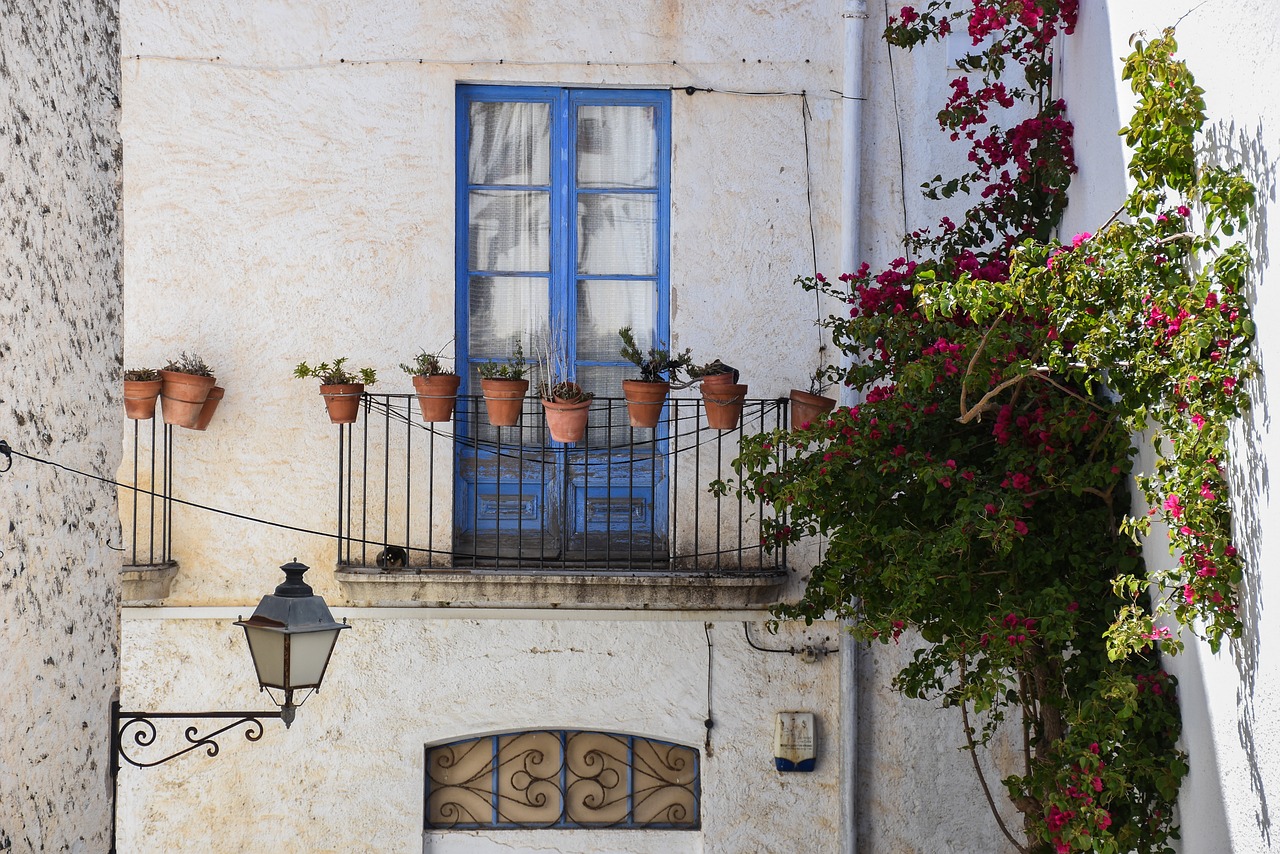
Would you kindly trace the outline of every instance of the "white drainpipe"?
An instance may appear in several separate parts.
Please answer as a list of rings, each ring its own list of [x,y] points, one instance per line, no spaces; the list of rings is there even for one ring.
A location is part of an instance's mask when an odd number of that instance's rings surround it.
[[[853,272],[860,261],[861,161],[862,140],[863,44],[866,21],[868,17],[866,0],[845,0],[842,16],[845,34],[843,92],[842,198],[840,272]],[[841,823],[842,832],[841,849],[844,854],[857,854],[858,714],[858,659],[859,645],[849,633],[847,624],[842,623],[840,653],[841,787],[843,793]],[[841,404],[854,404],[852,390],[841,387]]]

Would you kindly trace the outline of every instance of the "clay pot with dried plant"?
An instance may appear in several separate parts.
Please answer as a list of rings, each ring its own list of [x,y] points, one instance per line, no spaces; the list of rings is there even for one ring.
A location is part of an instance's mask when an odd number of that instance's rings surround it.
[[[160,372],[154,369],[134,369],[124,371],[124,401],[126,417],[136,420],[148,420],[154,417],[156,406],[163,384]]]
[[[211,369],[198,355],[183,352],[178,359],[171,360],[160,372],[162,383],[160,399],[163,419],[166,424],[194,428],[198,421],[205,402],[216,381]]]

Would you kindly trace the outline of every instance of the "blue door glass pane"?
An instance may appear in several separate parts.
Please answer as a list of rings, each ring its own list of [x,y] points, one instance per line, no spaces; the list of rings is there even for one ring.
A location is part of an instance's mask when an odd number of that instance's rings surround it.
[[[497,428],[465,419],[458,424],[455,537],[459,550],[545,560],[591,556],[618,546],[665,554],[666,479],[663,432],[631,430],[621,401],[613,408],[602,398],[621,397],[621,381],[636,372],[620,355],[619,327],[630,324],[642,343],[667,339],[669,92],[548,89],[544,87],[464,86],[459,88],[458,186],[458,345],[464,393],[479,394],[477,368],[484,361],[505,359],[519,340],[531,361],[555,328],[574,379],[597,396],[586,440],[565,447],[551,441],[544,428],[535,372],[520,426]]]

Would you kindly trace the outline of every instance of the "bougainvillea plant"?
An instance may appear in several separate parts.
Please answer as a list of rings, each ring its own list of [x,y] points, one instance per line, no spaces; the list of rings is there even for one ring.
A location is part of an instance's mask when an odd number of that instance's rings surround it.
[[[1126,134],[1135,190],[1110,223],[1062,243],[1050,239],[1074,165],[1064,104],[1049,95],[1049,41],[1074,27],[1075,2],[975,0],[960,12],[940,0],[891,20],[885,37],[906,48],[965,23],[984,48],[961,65],[976,79],[955,86],[939,122],[971,149],[975,171],[957,180],[929,182],[926,194],[977,193],[980,200],[960,220],[906,236],[916,260],[899,259],[874,276],[866,265],[836,282],[817,276],[799,282],[847,305],[848,314],[827,319],[834,342],[853,357],[837,378],[862,392],[862,403],[790,432],[780,431],[743,439],[736,485],[774,510],[762,520],[762,538],[772,546],[822,534],[828,543],[800,601],[777,610],[782,618],[850,617],[859,637],[895,643],[905,630],[918,632],[921,646],[894,682],[902,692],[960,710],[970,750],[985,745],[1006,722],[1023,738],[1023,768],[1002,782],[1023,827],[1007,827],[984,778],[981,783],[1003,832],[1020,851],[1164,852],[1177,833],[1172,814],[1187,761],[1175,746],[1181,728],[1173,678],[1159,668],[1158,649],[1176,649],[1171,631],[1152,619],[1163,608],[1199,625],[1212,644],[1241,629],[1233,607],[1241,560],[1232,544],[1223,464],[1229,422],[1242,410],[1251,327],[1243,291],[1249,262],[1244,248],[1221,241],[1242,227],[1253,189],[1238,176],[1195,163],[1194,138],[1204,120],[1202,94],[1175,53],[1172,34],[1136,46],[1123,71],[1140,100]],[[1135,534],[1150,520],[1126,520],[1134,455],[1131,434],[1152,426],[1160,454],[1154,472],[1137,474],[1138,486],[1171,530],[1174,565],[1149,572],[1176,594],[1150,602]],[[992,121],[1013,99],[1032,114],[1005,132]],[[1017,86],[1001,84],[1011,68],[1023,71]]]

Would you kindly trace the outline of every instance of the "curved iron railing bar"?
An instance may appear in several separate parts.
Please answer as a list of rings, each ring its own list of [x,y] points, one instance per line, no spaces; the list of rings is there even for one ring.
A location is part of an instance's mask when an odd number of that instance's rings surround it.
[[[696,410],[693,414],[668,418],[664,423],[694,422],[692,429],[670,433],[660,439],[654,438],[614,445],[596,445],[589,443],[541,447],[537,453],[564,454],[588,450],[605,452],[656,446],[660,442],[670,442],[672,438],[683,439],[709,432],[707,438],[688,443],[680,442],[677,451],[668,453],[674,455],[719,442],[721,432],[733,432],[700,427],[701,412]],[[482,440],[437,428],[434,423],[416,420],[409,414],[398,410],[385,403],[379,402],[378,398],[412,398],[413,395],[371,395],[366,392],[369,410],[375,410],[384,417],[431,433],[433,437],[455,442],[474,450],[481,450],[510,459],[518,459],[517,453],[496,451],[499,443]],[[746,420],[746,408],[759,406],[761,419],[767,417],[769,407],[780,410],[790,402],[785,398],[757,398],[744,401],[744,414],[737,431],[741,431]],[[589,425],[587,429],[594,431],[618,429],[619,425]],[[625,398],[596,398],[595,400],[611,402],[625,401]],[[590,466],[610,464],[607,460],[585,463]],[[517,442],[505,442],[500,444],[520,447]],[[690,405],[698,399],[689,397]]]

